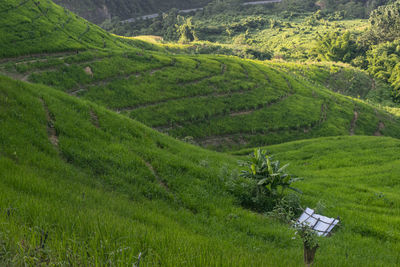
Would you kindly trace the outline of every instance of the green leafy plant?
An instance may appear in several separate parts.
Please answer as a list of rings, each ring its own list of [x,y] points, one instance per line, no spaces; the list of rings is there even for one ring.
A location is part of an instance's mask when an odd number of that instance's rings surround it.
[[[294,226],[297,230],[295,234],[299,236],[302,239],[304,248],[304,261],[307,267],[313,264],[316,252],[319,246],[318,240],[318,236],[314,230],[312,228],[305,224],[296,224],[295,222]]]
[[[292,223],[295,218],[302,212],[302,208],[300,204],[300,199],[298,195],[296,194],[290,194],[280,199],[282,200],[277,201],[277,203],[271,212],[266,213],[267,216],[283,223],[289,224]]]
[[[256,149],[248,162],[241,163],[243,167],[245,165],[248,169],[241,172],[240,176],[249,179],[255,180],[258,186],[262,192],[267,195],[280,198],[283,197],[284,192],[287,188],[295,191],[301,193],[301,191],[291,186],[293,183],[302,179],[286,173],[286,170],[289,165],[289,163],[281,167],[280,161],[273,161],[273,157],[268,155],[268,153],[264,150]]]
[[[291,186],[294,182],[301,180],[302,179],[286,173],[286,169],[289,165],[287,164],[281,167],[279,161],[273,161],[272,156],[269,156],[266,151],[260,149],[256,149],[248,161],[238,163],[247,168],[238,175],[231,175],[226,184],[227,184],[228,190],[236,196],[242,206],[259,211],[271,211],[283,197],[286,189],[290,189],[300,193],[301,191]]]
[[[318,237],[316,233],[312,228],[305,224],[295,224],[295,228],[296,230],[295,234],[301,238],[305,247],[311,249],[319,246],[318,241]]]

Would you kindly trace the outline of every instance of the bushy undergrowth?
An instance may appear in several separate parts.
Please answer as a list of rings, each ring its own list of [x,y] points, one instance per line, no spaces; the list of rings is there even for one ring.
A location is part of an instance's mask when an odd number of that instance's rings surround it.
[[[299,194],[292,193],[285,196],[278,200],[272,210],[272,211],[266,213],[266,215],[282,223],[289,224],[287,225],[293,224],[293,220],[294,221],[300,216],[303,211],[303,207],[302,207]]]
[[[244,168],[239,175],[233,175],[228,178],[227,185],[229,191],[236,196],[240,204],[247,208],[253,209],[260,212],[271,211],[278,203],[282,208],[284,204],[290,204],[283,200],[285,196],[285,190],[289,189],[300,192],[297,188],[292,187],[292,183],[300,180],[301,179],[289,174],[285,172],[288,165],[280,166],[280,162],[278,160],[274,161],[271,156],[264,150],[256,149],[250,157],[248,161],[239,163]],[[288,207],[288,212],[295,207]]]

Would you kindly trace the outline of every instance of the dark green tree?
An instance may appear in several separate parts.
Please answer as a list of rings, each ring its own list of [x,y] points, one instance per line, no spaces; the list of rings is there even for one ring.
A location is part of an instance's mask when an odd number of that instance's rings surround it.
[[[371,12],[370,19],[369,18],[371,35],[375,43],[386,41],[392,41],[400,37],[400,2],[399,0],[394,3],[384,6],[382,6]]]
[[[360,49],[357,44],[348,31],[344,33],[336,32],[332,32],[328,33],[323,36],[318,34],[318,39],[315,51],[319,59],[329,61],[335,61],[346,62],[348,63],[359,55]]]
[[[195,31],[193,27],[192,20],[192,18],[188,18],[186,19],[182,16],[178,15],[176,27],[179,38],[179,42],[184,43],[191,42],[197,39]]]
[[[391,83],[393,89],[392,92],[393,100],[398,102],[400,98],[400,40],[396,40],[392,42],[387,42],[372,46],[370,50],[367,52],[368,70],[375,77],[387,82]]]

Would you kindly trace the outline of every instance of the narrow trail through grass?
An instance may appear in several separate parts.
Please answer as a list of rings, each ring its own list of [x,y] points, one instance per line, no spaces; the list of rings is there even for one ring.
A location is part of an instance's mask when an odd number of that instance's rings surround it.
[[[43,53],[39,53],[24,55],[16,57],[11,57],[1,58],[0,60],[0,64],[9,63],[17,63],[15,64],[28,63],[39,62],[43,60],[47,60],[49,56],[53,58],[56,57],[59,59],[64,59],[64,56],[70,56],[75,55],[78,53],[76,51],[72,52],[71,51],[67,51],[65,52],[59,52]],[[63,57],[58,57],[60,56],[62,56]]]
[[[350,130],[349,133],[351,136],[355,135],[355,131],[357,122],[359,117],[359,112],[356,110],[354,110],[354,116],[351,122]]]
[[[47,130],[49,142],[52,144],[55,149],[59,152],[59,140],[54,124],[55,126],[55,119],[53,114],[51,113],[50,112],[48,107],[44,100],[41,97],[40,100],[42,104],[46,114],[47,124]]]
[[[154,168],[149,162],[145,161],[144,162],[145,164],[150,171],[157,180],[159,183],[166,191],[171,192],[168,186],[165,181],[161,178],[155,170]]]
[[[375,131],[374,136],[382,136],[382,132],[385,128],[385,124],[384,123],[380,121],[377,128],[376,133]]]
[[[90,116],[92,124],[97,128],[101,128],[100,127],[99,119],[97,115],[93,109],[90,109]]]

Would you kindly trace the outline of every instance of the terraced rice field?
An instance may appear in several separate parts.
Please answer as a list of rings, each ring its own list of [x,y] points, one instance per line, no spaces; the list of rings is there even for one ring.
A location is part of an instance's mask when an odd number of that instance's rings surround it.
[[[327,89],[323,81],[307,76],[301,66],[290,67],[273,63],[263,63],[247,60],[240,60],[234,57],[201,55],[195,56],[174,55],[152,51],[140,51],[112,52],[90,50],[78,53],[50,54],[32,58],[28,57],[11,60],[4,60],[0,65],[4,73],[24,81],[48,85],[80,98],[95,102],[124,115],[142,122],[151,127],[180,139],[193,139],[195,143],[211,148],[222,150],[280,143],[287,141],[311,138],[321,136],[350,135],[387,135],[396,137],[400,135],[398,119],[357,99],[344,96]],[[300,74],[294,74],[296,68]]]

